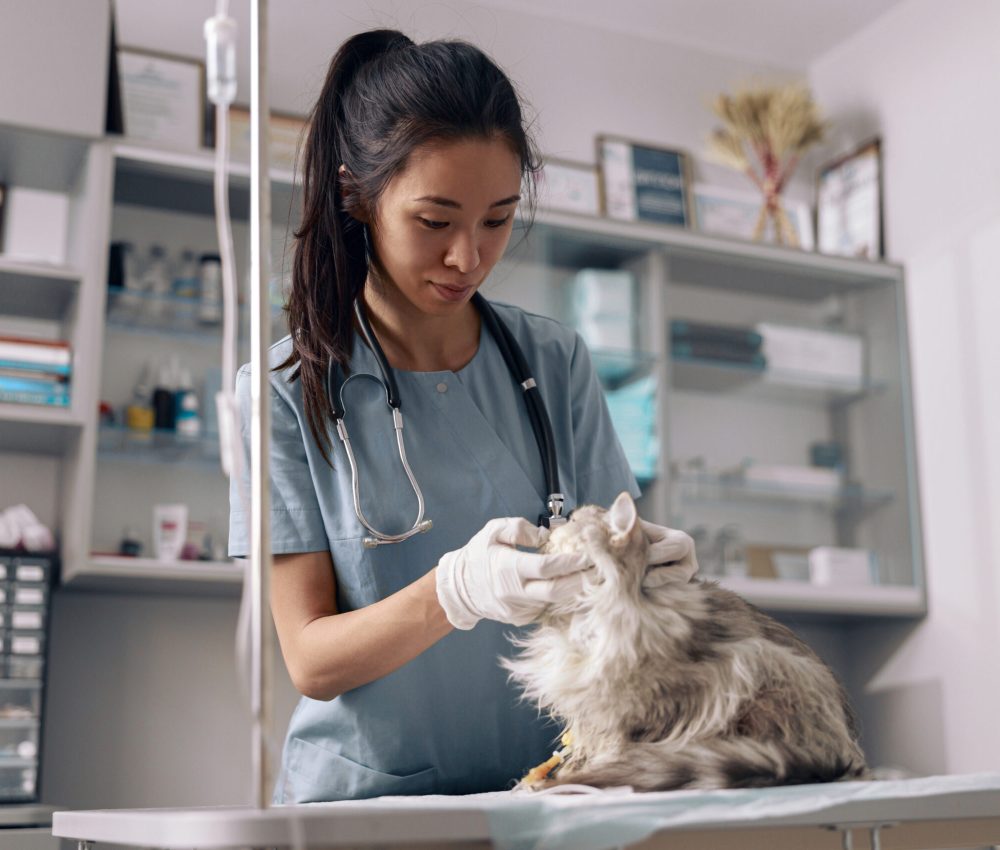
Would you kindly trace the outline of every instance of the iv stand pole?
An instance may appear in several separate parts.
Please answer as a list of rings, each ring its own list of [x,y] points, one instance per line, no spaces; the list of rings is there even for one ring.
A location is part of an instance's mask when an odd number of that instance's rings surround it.
[[[253,797],[257,808],[264,809],[270,804],[271,768],[268,744],[272,715],[272,652],[269,614],[269,591],[271,564],[269,476],[270,404],[268,357],[270,329],[270,307],[269,298],[271,213],[267,131],[269,111],[267,92],[267,0],[251,0],[251,277],[250,281],[251,297],[251,547],[248,579],[251,583],[251,684]]]

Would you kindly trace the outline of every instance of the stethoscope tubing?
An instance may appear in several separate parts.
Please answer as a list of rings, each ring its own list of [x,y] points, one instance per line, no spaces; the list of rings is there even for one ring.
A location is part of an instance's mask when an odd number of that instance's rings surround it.
[[[432,522],[423,518],[425,506],[423,495],[406,457],[400,396],[394,373],[374,333],[358,297],[353,304],[361,336],[375,357],[381,376],[387,404],[392,411],[400,460],[418,502],[417,517],[410,529],[400,534],[389,534],[376,530],[365,516],[361,506],[359,472],[344,419],[346,413],[343,398],[344,386],[355,376],[345,379],[342,371],[331,358],[327,368],[327,395],[339,437],[344,446],[351,470],[354,508],[359,521],[373,535],[364,539],[364,545],[369,548],[384,544],[400,542],[431,528]],[[548,525],[566,521],[561,514],[565,496],[559,491],[558,461],[553,430],[539,389],[520,346],[510,330],[498,317],[490,303],[477,291],[471,298],[499,349],[509,372],[522,390],[530,422],[540,454],[548,497],[549,516],[541,515],[538,522]]]

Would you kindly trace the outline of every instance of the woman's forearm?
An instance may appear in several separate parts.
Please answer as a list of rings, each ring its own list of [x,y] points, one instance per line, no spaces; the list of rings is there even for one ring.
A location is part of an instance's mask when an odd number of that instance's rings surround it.
[[[453,629],[437,599],[435,568],[417,580],[381,601],[357,610],[320,617],[303,626],[296,642],[300,674],[295,684],[302,693],[314,699],[329,700],[345,692],[378,679],[394,671],[422,653]]]

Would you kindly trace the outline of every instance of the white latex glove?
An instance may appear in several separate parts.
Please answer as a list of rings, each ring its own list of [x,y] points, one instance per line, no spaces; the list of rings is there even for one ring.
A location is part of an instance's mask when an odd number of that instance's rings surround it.
[[[538,548],[548,539],[548,529],[536,526],[522,518],[500,518],[489,521],[463,548],[442,555],[436,570],[436,587],[438,599],[452,625],[459,629],[470,630],[483,618],[520,626],[535,621],[550,603],[571,598],[581,591],[583,584],[582,571],[593,566],[583,554],[543,554],[519,551],[515,546]]]
[[[640,519],[640,525],[649,542],[647,557],[648,569],[642,584],[643,588],[654,588],[670,582],[686,583],[697,573],[698,567],[693,539],[685,532],[654,524]]]

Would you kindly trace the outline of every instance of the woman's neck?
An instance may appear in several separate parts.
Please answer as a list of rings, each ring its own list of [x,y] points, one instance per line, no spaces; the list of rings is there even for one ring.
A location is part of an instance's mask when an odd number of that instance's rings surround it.
[[[480,318],[475,306],[468,302],[463,309],[447,316],[429,316],[415,309],[413,305],[391,287],[373,286],[370,280],[366,283],[363,298],[368,318],[392,368],[415,372],[458,371],[469,363],[478,350],[480,334]]]

